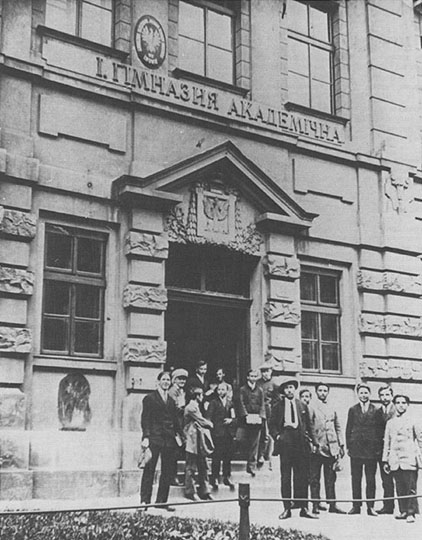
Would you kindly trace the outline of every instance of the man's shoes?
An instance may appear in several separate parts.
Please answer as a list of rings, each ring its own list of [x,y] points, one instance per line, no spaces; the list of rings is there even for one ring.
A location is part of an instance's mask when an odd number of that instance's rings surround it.
[[[302,517],[310,519],[317,519],[319,518],[315,515],[309,512],[310,511],[306,508],[302,508],[300,511],[299,516]]]
[[[367,514],[368,516],[377,517],[378,515],[378,514],[374,509],[374,507],[373,509],[372,507],[367,509]]]
[[[176,478],[173,479],[171,483],[171,486],[175,486],[179,487],[184,485],[183,482],[176,477]]]
[[[282,514],[279,515],[279,519],[282,520],[286,519],[291,518],[291,510],[289,509],[287,509],[283,511]]]
[[[249,466],[246,468],[246,472],[250,474],[253,477],[257,476],[256,475],[256,474]]]
[[[163,510],[164,510],[168,512],[175,512],[175,508],[174,507],[167,504],[163,505],[160,505],[156,507]]]
[[[395,516],[395,519],[399,520],[403,520],[407,518],[407,516],[406,512],[401,512],[401,513]]]
[[[389,509],[385,507],[382,507],[381,509],[376,512],[380,515],[385,514],[393,514],[394,512],[394,510],[393,509]]]
[[[199,501],[199,498],[195,493],[191,495],[186,495],[186,498],[192,501]]]
[[[213,490],[217,490],[218,488],[218,484],[216,478],[211,478],[210,481],[210,486],[211,486]]]
[[[411,515],[409,515],[408,517],[407,515],[406,522],[409,523],[414,523],[415,521],[415,516]]]
[[[211,494],[207,493],[209,494],[206,494],[200,497],[202,501],[203,500],[213,500],[213,496],[212,498]]]
[[[265,461],[263,457],[260,457],[257,462],[257,466],[258,468],[262,468],[262,465],[263,467]]]
[[[231,482],[229,478],[228,479],[227,477],[223,479],[223,484],[229,487],[231,491],[235,490],[235,485]]]
[[[348,513],[348,515],[356,515],[361,513],[361,511],[360,507],[352,507],[352,508]]]
[[[327,506],[325,504],[321,503],[317,503],[316,506],[317,507],[319,511],[327,511]]]
[[[313,507],[313,513],[317,515],[320,514],[320,510],[319,509],[318,504],[314,504]]]
[[[345,511],[341,509],[335,505],[330,505],[328,512],[330,513],[341,514],[346,514],[346,511]]]

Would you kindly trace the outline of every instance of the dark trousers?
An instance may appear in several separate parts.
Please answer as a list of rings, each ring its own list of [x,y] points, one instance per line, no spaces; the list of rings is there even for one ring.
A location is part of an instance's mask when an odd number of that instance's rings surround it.
[[[222,461],[222,466],[223,478],[229,478],[231,474],[231,461],[233,454],[233,440],[231,436],[224,436],[222,437],[215,437],[213,438],[215,449],[212,455],[211,471],[211,475],[213,479],[218,480]]]
[[[159,503],[167,503],[170,486],[175,448],[172,446],[161,446],[150,444],[150,448],[152,456],[151,460],[146,465],[142,476],[141,487],[141,502],[148,504],[151,502],[152,488],[156,466],[159,457],[161,454],[161,470],[156,502]]]
[[[335,490],[336,472],[332,469],[336,458],[323,456],[319,454],[311,454],[310,461],[310,488],[311,498],[314,499],[320,500],[320,487],[321,467],[323,470],[325,490],[326,500],[333,500],[330,504],[334,505],[335,497]]]
[[[247,453],[247,469],[251,470],[255,470],[256,466],[260,435],[261,431],[261,425],[246,425],[245,430],[245,441]]]
[[[383,462],[379,460],[379,467],[382,481],[383,491],[383,496],[387,498],[388,497],[394,497],[394,487],[393,474],[389,474],[385,473],[383,466]],[[390,512],[394,512],[394,499],[390,499],[392,500],[387,500],[383,501],[383,508]]]
[[[202,498],[208,494],[209,494],[208,477],[208,473],[206,457],[201,455],[188,452],[186,452],[185,482],[185,496],[190,497],[196,493],[195,474],[197,471],[198,491],[199,498]]]
[[[280,447],[281,494],[282,498],[287,500],[283,502],[285,509],[290,509],[292,506],[291,496],[292,498],[292,478],[293,480],[294,498],[305,499],[296,503],[296,507],[307,508],[308,488],[309,462],[309,454],[303,446],[303,442],[298,429],[288,429],[283,435],[283,441]]]
[[[416,495],[418,470],[405,470],[399,469],[392,472],[394,479],[398,496]],[[417,498],[398,499],[400,513],[406,513],[406,515],[414,515],[419,512],[418,502]]]
[[[267,420],[263,420],[263,423],[261,429],[259,443],[258,460],[263,459],[266,461],[269,461],[271,457],[273,444],[273,440],[269,434]]]
[[[365,471],[366,485],[366,498],[371,499],[375,498],[375,490],[376,488],[375,479],[377,464],[377,459],[369,459],[355,458],[351,457],[351,467],[352,489],[352,493],[353,499],[362,499],[362,480],[363,470]],[[373,508],[375,502],[367,502],[367,508]],[[360,502],[354,502],[353,507],[361,507],[362,503]]]

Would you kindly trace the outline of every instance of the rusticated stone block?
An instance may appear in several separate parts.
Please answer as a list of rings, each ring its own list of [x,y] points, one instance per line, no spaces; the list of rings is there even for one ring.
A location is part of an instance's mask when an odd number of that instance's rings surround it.
[[[280,255],[275,255],[271,254],[264,259],[264,263],[266,274],[270,276],[284,278],[294,280],[298,279],[300,276],[300,265],[299,261],[295,256],[289,257],[284,256]]]
[[[11,430],[0,431],[0,470],[24,469],[28,469],[29,459],[29,451],[28,432]]]
[[[166,237],[148,233],[141,233],[132,231],[127,235],[125,249],[126,255],[134,255],[147,256],[153,258],[166,259],[168,256],[168,241]]]
[[[264,308],[264,316],[267,323],[273,324],[277,324],[298,325],[301,319],[300,313],[300,309],[297,305],[293,303],[279,302],[267,302]]]
[[[35,237],[36,231],[36,219],[35,215],[15,210],[6,209],[0,205],[0,233],[7,235],[15,236],[29,240]]]
[[[375,378],[399,380],[405,380],[422,381],[422,361],[418,361],[394,359],[364,358],[359,364],[359,372],[361,377],[370,378]]]
[[[33,498],[60,499],[99,498],[110,497],[114,497],[118,495],[118,475],[117,471],[97,471],[88,470],[84,471],[34,471],[33,475],[34,487]]]
[[[33,475],[32,471],[0,471],[0,500],[27,500],[32,498],[33,480]]]
[[[0,429],[8,428],[15,429],[24,429],[25,417],[25,396],[19,389],[13,388],[0,388]]]
[[[128,339],[123,346],[123,358],[124,362],[151,363],[165,363],[167,346],[166,342],[153,340],[144,340]]]
[[[123,294],[123,306],[126,308],[139,308],[163,311],[167,309],[167,290],[159,287],[152,287],[130,284],[125,287]]]
[[[31,331],[26,328],[8,327],[0,327],[0,351],[3,352],[20,353],[25,354],[30,352],[31,348],[32,338]]]
[[[34,276],[33,272],[27,270],[17,269],[12,267],[2,266],[0,264],[0,292],[5,292],[11,294],[32,295],[33,292]]]
[[[120,471],[119,478],[119,488],[120,496],[125,497],[134,496],[138,494],[139,490],[141,472],[138,470],[127,470],[125,471]]]

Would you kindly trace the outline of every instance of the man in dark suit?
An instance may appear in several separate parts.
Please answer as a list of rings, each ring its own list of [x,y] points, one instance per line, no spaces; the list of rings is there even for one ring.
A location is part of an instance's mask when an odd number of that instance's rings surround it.
[[[396,409],[393,403],[393,392],[391,386],[387,385],[379,387],[378,394],[381,404],[381,409],[384,427],[383,432],[383,437],[384,439],[385,429],[387,421],[396,416]],[[387,474],[384,469],[382,459],[379,460],[379,465],[382,482],[384,498],[394,497],[394,489],[393,474]],[[383,507],[378,512],[378,514],[394,514],[394,499],[384,500]]]
[[[145,466],[141,483],[141,503],[150,504],[151,500],[153,479],[158,459],[161,455],[161,472],[156,500],[156,504],[167,503],[173,468],[173,456],[177,448],[176,435],[183,436],[178,420],[176,402],[167,394],[171,383],[171,378],[169,372],[161,372],[158,376],[158,388],[143,399],[143,408],[141,417],[142,437],[142,447],[150,449],[152,456],[149,462]],[[174,511],[173,507],[167,505],[162,507],[169,511]]]
[[[291,517],[292,500],[288,500],[292,497],[292,477],[293,475],[294,497],[303,500],[296,503],[301,508],[300,517],[317,518],[309,512],[307,506],[308,488],[309,456],[312,439],[308,407],[295,397],[295,392],[298,387],[298,381],[293,378],[287,378],[281,383],[279,390],[283,395],[282,399],[275,404],[272,410],[269,426],[270,433],[274,440],[274,455],[280,455],[281,485],[281,495],[284,500],[284,511],[278,518],[286,519]]]
[[[369,401],[370,395],[370,387],[366,384],[362,383],[357,386],[358,403],[349,409],[346,431],[346,443],[351,462],[352,493],[353,499],[362,499],[362,474],[365,469],[366,485],[366,499],[375,499],[376,484],[375,479],[377,463],[381,457],[384,426],[382,412]],[[349,514],[361,514],[361,502],[354,502]],[[377,516],[374,506],[374,502],[367,502],[367,512],[369,516]]]
[[[231,401],[228,397],[228,383],[223,381],[218,384],[216,389],[217,397],[211,401],[205,415],[213,424],[211,433],[215,448],[212,458],[210,483],[213,488],[217,489],[219,480],[221,461],[223,469],[223,484],[228,486],[232,491],[235,487],[230,480],[231,472],[231,461],[233,454],[234,440],[234,434],[233,429],[235,416],[233,406]]]
[[[205,402],[212,398],[213,392],[210,388],[209,379],[207,378],[208,364],[202,360],[197,363],[196,367],[195,372],[192,376],[188,378],[185,388],[187,400],[188,403],[192,395],[193,389],[200,388],[203,392],[204,398],[200,405],[200,409],[203,414],[205,411]]]

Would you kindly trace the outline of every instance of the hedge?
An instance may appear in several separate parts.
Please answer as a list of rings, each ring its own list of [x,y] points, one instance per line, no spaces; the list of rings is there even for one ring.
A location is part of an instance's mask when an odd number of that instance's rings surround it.
[[[173,517],[167,518],[138,511],[134,513],[103,511],[93,512],[62,513],[0,517],[0,539],[15,540],[193,540],[238,540],[238,525],[234,523],[215,520],[207,520]],[[282,528],[262,527],[251,525],[251,540],[327,540],[325,537]]]

